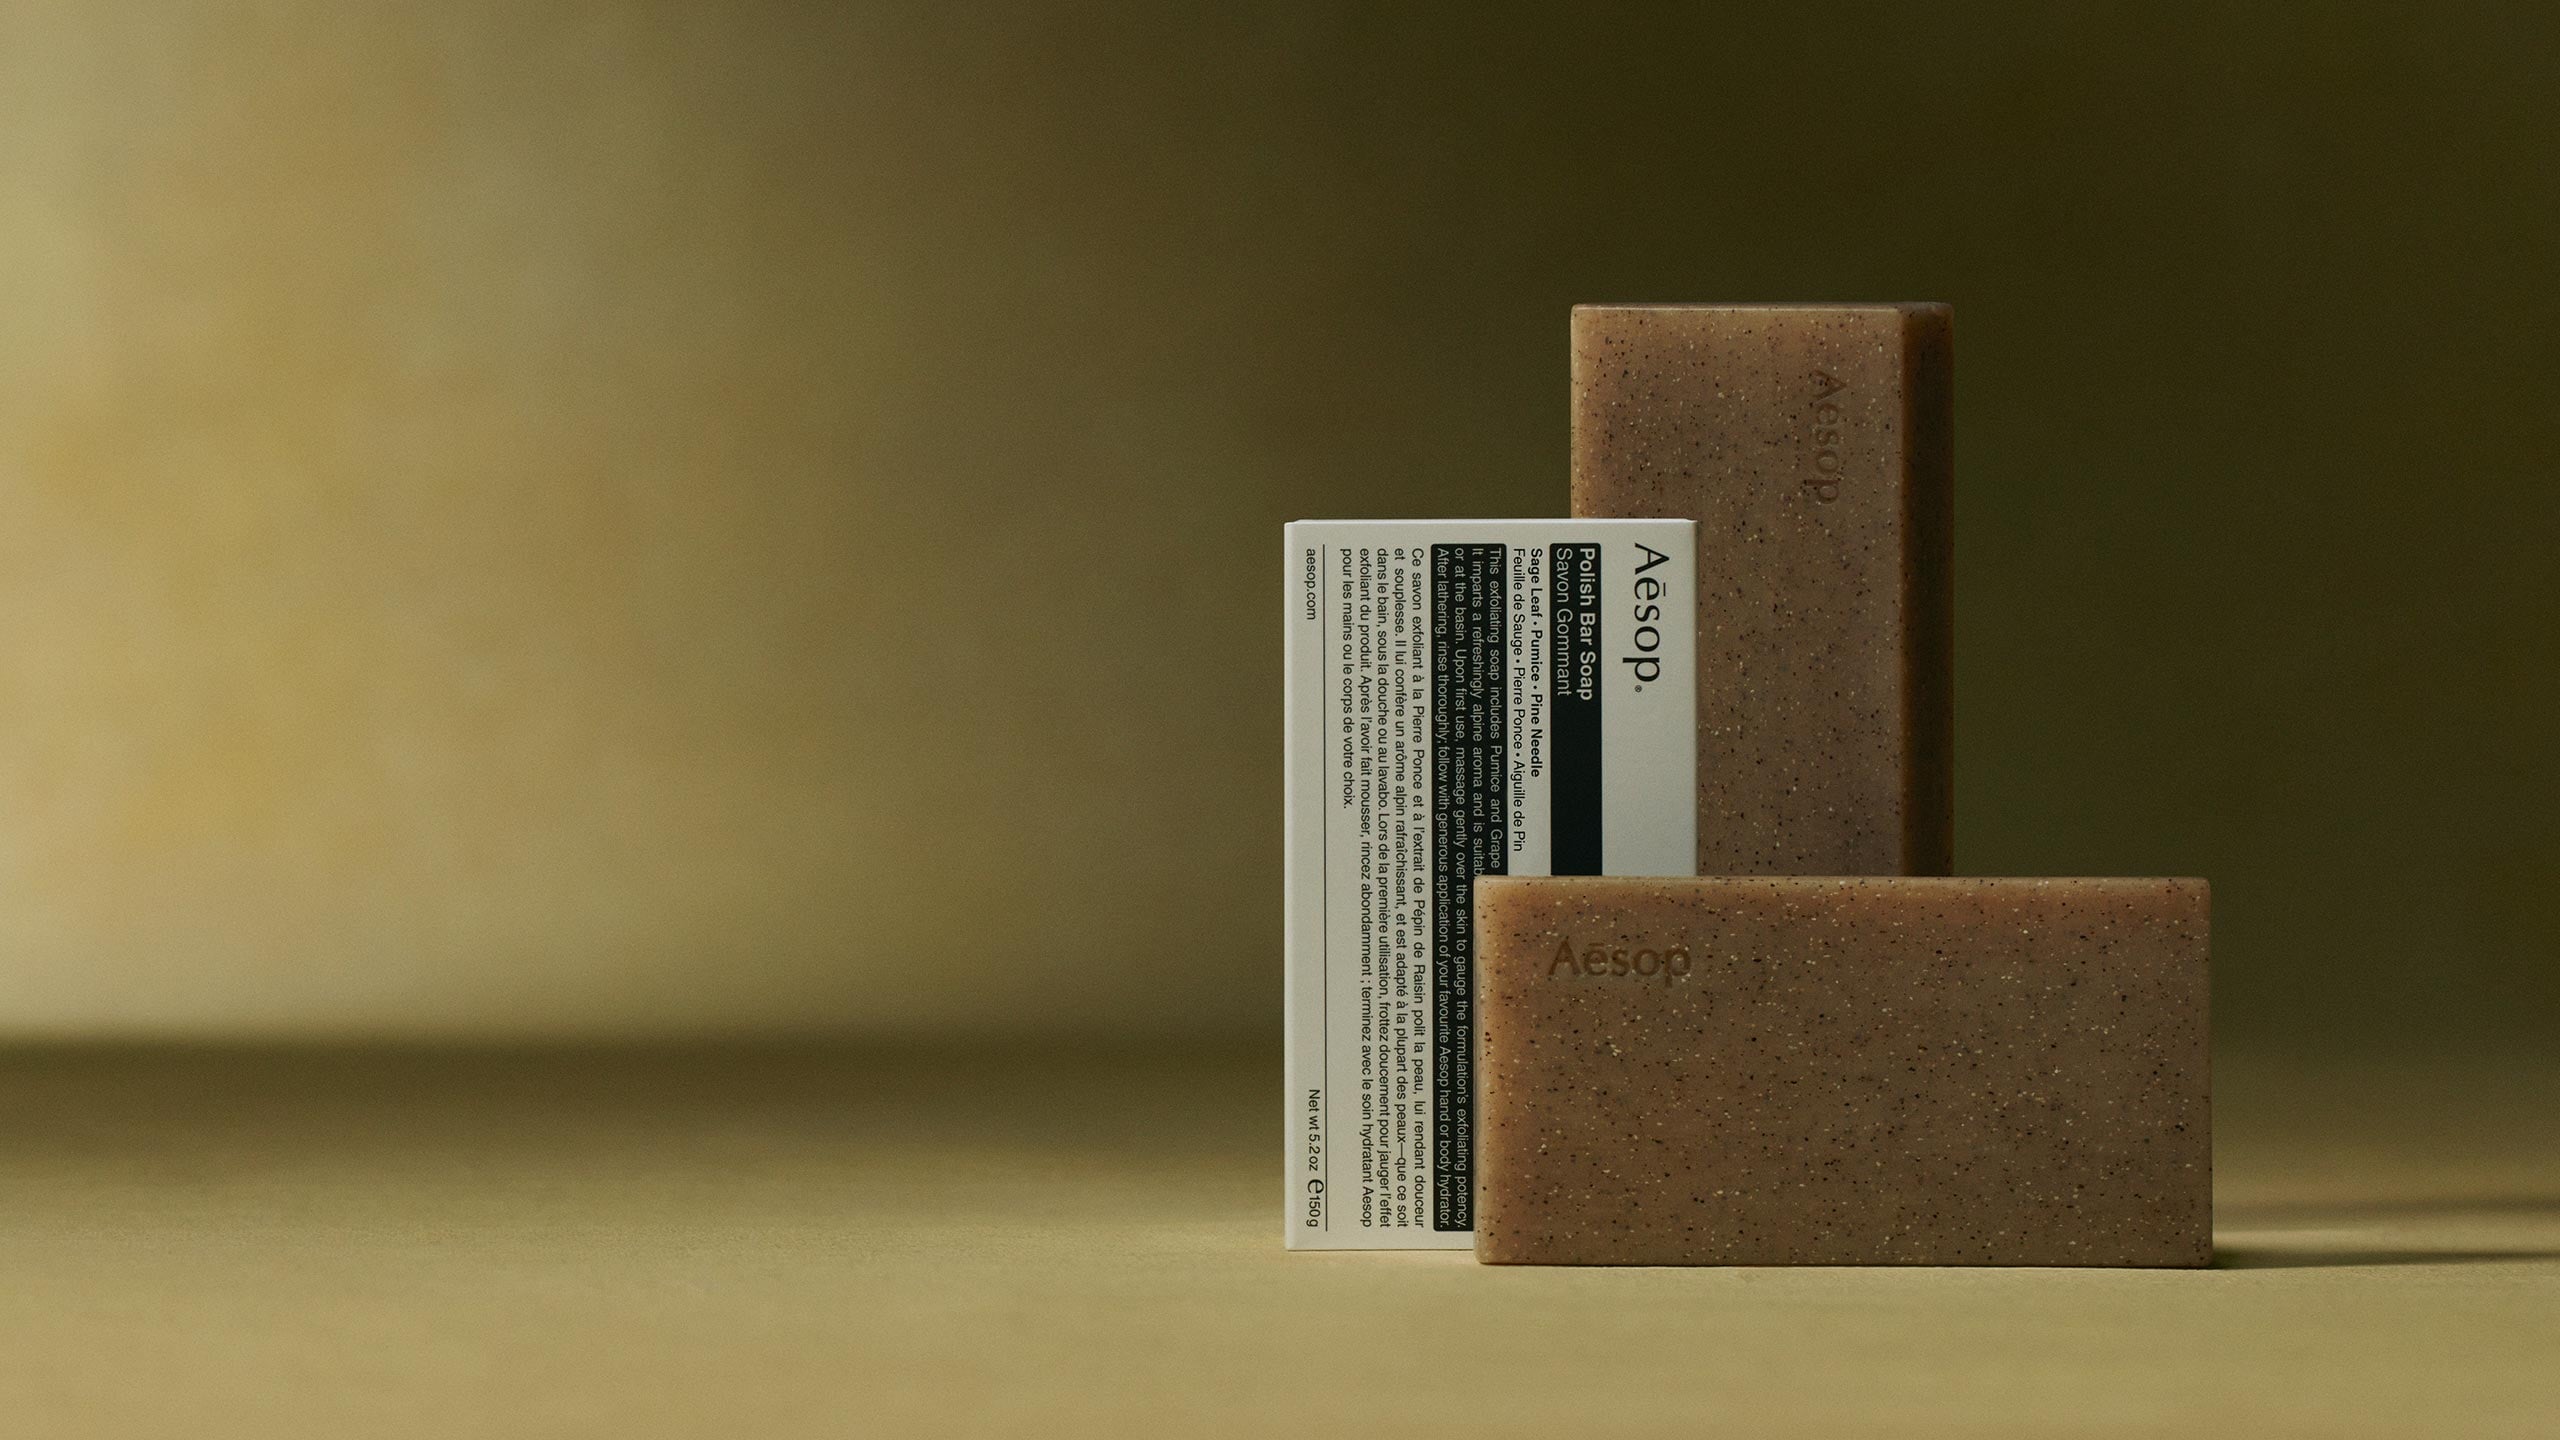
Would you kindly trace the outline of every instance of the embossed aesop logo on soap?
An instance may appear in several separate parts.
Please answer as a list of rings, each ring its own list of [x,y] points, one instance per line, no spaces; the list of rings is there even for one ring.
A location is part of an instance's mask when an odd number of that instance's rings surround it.
[[[1840,482],[1845,463],[1841,453],[1843,409],[1835,398],[1849,387],[1826,370],[1816,369],[1813,374],[1814,388],[1811,440],[1810,472],[1802,481],[1807,493],[1818,503],[1829,504],[1839,500]]]
[[[1550,979],[1560,974],[1597,978],[1658,978],[1666,982],[1689,975],[1693,967],[1693,955],[1686,945],[1625,947],[1588,944],[1579,947],[1569,938],[1562,941],[1548,968]]]

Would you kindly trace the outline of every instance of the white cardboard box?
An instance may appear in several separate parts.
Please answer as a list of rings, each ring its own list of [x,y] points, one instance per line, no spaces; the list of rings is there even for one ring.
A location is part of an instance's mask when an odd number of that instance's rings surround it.
[[[1286,526],[1286,1243],[1293,1249],[1462,1248],[1471,1244],[1474,1142],[1472,877],[1479,874],[1691,875],[1695,865],[1694,523],[1687,520],[1302,521]]]

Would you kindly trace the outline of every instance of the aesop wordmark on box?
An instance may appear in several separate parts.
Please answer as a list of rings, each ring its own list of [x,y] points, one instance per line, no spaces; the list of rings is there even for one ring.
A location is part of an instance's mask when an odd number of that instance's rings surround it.
[[[1471,1244],[1474,1194],[1474,879],[1481,875],[1690,875],[1696,858],[1695,524],[1683,519],[1305,522],[1286,527],[1286,1241],[1293,1248],[1463,1248]]]

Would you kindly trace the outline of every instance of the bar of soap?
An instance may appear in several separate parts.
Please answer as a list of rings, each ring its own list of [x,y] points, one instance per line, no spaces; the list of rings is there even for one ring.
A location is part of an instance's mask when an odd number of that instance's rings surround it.
[[[2211,1259],[2207,884],[2193,879],[1754,877],[1647,879],[1485,877],[1477,882],[1479,1085],[1476,1256],[1489,1264],[2201,1266]]]
[[[1945,305],[1816,306],[1579,306],[1572,312],[1572,511],[1577,516],[1694,518],[1697,530],[1698,874],[1946,874],[1952,872],[1952,315]]]

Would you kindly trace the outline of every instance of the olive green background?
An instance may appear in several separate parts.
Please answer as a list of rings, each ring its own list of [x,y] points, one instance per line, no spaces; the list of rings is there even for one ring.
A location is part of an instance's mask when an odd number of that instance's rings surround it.
[[[1554,514],[1565,504],[1566,307],[1583,300],[1941,298],[1959,315],[1959,866],[1973,873],[2198,872],[2216,882],[2219,1029],[2268,1046],[2454,1045],[2535,1035],[2560,1018],[2560,747],[2556,744],[2560,201],[2553,27],[2530,7],[1556,7],[1517,20],[1363,7],[39,3],[0,13],[0,1032],[22,1035],[516,1036],[757,1031],[1275,1033],[1279,988],[1279,522],[1297,516]]]

